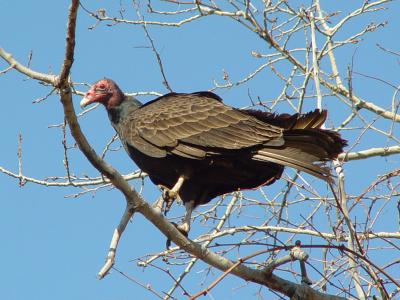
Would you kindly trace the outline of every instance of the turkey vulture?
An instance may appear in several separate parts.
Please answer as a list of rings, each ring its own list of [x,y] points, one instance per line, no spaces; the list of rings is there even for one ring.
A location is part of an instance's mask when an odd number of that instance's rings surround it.
[[[186,213],[182,223],[178,228],[186,234],[189,230],[192,210],[198,205],[207,203],[217,196],[238,190],[251,189],[274,183],[281,175],[285,165],[308,173],[319,178],[330,181],[330,171],[322,165],[324,161],[335,159],[346,144],[337,132],[320,128],[328,115],[326,111],[315,110],[306,114],[280,115],[254,110],[233,108],[222,103],[222,99],[214,93],[208,92],[184,93],[169,93],[143,105],[132,97],[125,95],[114,81],[107,79],[102,79],[93,84],[80,104],[84,107],[91,103],[98,102],[105,106],[110,120],[128,154],[141,169],[148,174],[153,183],[165,189],[165,198],[174,199],[177,195],[186,206]],[[162,202],[157,205],[160,210],[163,206]]]

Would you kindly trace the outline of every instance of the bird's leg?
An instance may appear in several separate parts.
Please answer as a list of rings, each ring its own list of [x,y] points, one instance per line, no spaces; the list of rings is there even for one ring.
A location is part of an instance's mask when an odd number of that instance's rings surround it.
[[[185,203],[185,208],[186,210],[185,215],[183,219],[181,224],[177,226],[177,229],[183,234],[186,236],[187,236],[190,229],[190,227],[192,212],[193,211],[195,202],[192,200],[190,201]]]
[[[177,197],[179,192],[179,191],[183,184],[185,179],[183,176],[180,176],[175,184],[172,189],[164,189],[163,192],[163,196],[164,200],[166,203],[166,205],[164,213],[166,216],[166,214],[170,209],[173,203]]]
[[[164,203],[166,203],[164,214],[166,215],[172,205],[174,201],[178,196],[179,191],[182,186],[184,182],[185,178],[184,176],[180,176],[175,184],[172,189],[168,189],[167,187],[160,185],[158,186],[163,190],[162,197],[155,203],[154,207],[160,210],[161,212]]]
[[[177,225],[174,223],[172,223],[181,233],[187,237],[190,229],[191,217],[195,202],[192,200],[190,201],[185,203],[185,208],[186,210],[185,215],[183,219],[181,224]],[[170,239],[167,239],[166,244],[166,248],[169,249],[170,249],[171,241]]]
[[[165,195],[167,195],[164,197],[172,198],[176,198],[180,189],[182,186],[185,179],[184,176],[180,176],[177,181],[173,188],[172,189],[168,189],[164,190]]]

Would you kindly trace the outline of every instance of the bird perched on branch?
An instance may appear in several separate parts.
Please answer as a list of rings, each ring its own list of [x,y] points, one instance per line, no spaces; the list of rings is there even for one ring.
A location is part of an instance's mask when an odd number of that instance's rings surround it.
[[[115,82],[109,79],[102,79],[93,84],[81,102],[82,107],[96,102],[105,105],[109,118],[128,154],[141,169],[148,174],[153,183],[164,189],[164,197],[168,207],[177,196],[182,200],[186,208],[186,214],[178,229],[187,234],[189,230],[192,210],[198,205],[207,203],[217,196],[238,190],[251,189],[274,183],[281,175],[285,166],[291,167],[327,181],[331,181],[329,170],[324,166],[324,162],[336,158],[342,151],[346,143],[337,132],[320,128],[327,117],[327,112],[316,110],[306,114],[280,115],[246,109],[238,109],[225,105],[220,97],[211,92],[181,93],[169,93],[143,105],[138,101],[124,94]],[[163,200],[155,206],[162,210]]]

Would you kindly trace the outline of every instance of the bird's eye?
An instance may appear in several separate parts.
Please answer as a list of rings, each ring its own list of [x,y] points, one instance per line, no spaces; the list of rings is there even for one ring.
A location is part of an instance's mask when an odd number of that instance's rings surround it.
[[[104,83],[102,83],[100,84],[95,87],[95,91],[98,93],[106,93],[108,92],[107,87]]]
[[[97,87],[96,86],[95,91],[98,93],[106,93],[107,91],[105,88]]]

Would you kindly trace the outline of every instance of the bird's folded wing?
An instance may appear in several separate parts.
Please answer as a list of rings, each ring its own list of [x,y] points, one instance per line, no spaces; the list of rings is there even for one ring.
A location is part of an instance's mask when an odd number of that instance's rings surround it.
[[[136,111],[126,120],[121,133],[126,142],[145,154],[154,157],[164,157],[168,152],[178,155],[191,158],[201,158],[208,154],[214,154],[222,150],[232,150],[252,147],[259,145],[280,146],[284,144],[281,128],[263,122],[252,116],[225,105],[216,99],[205,94],[172,94],[163,97]]]

